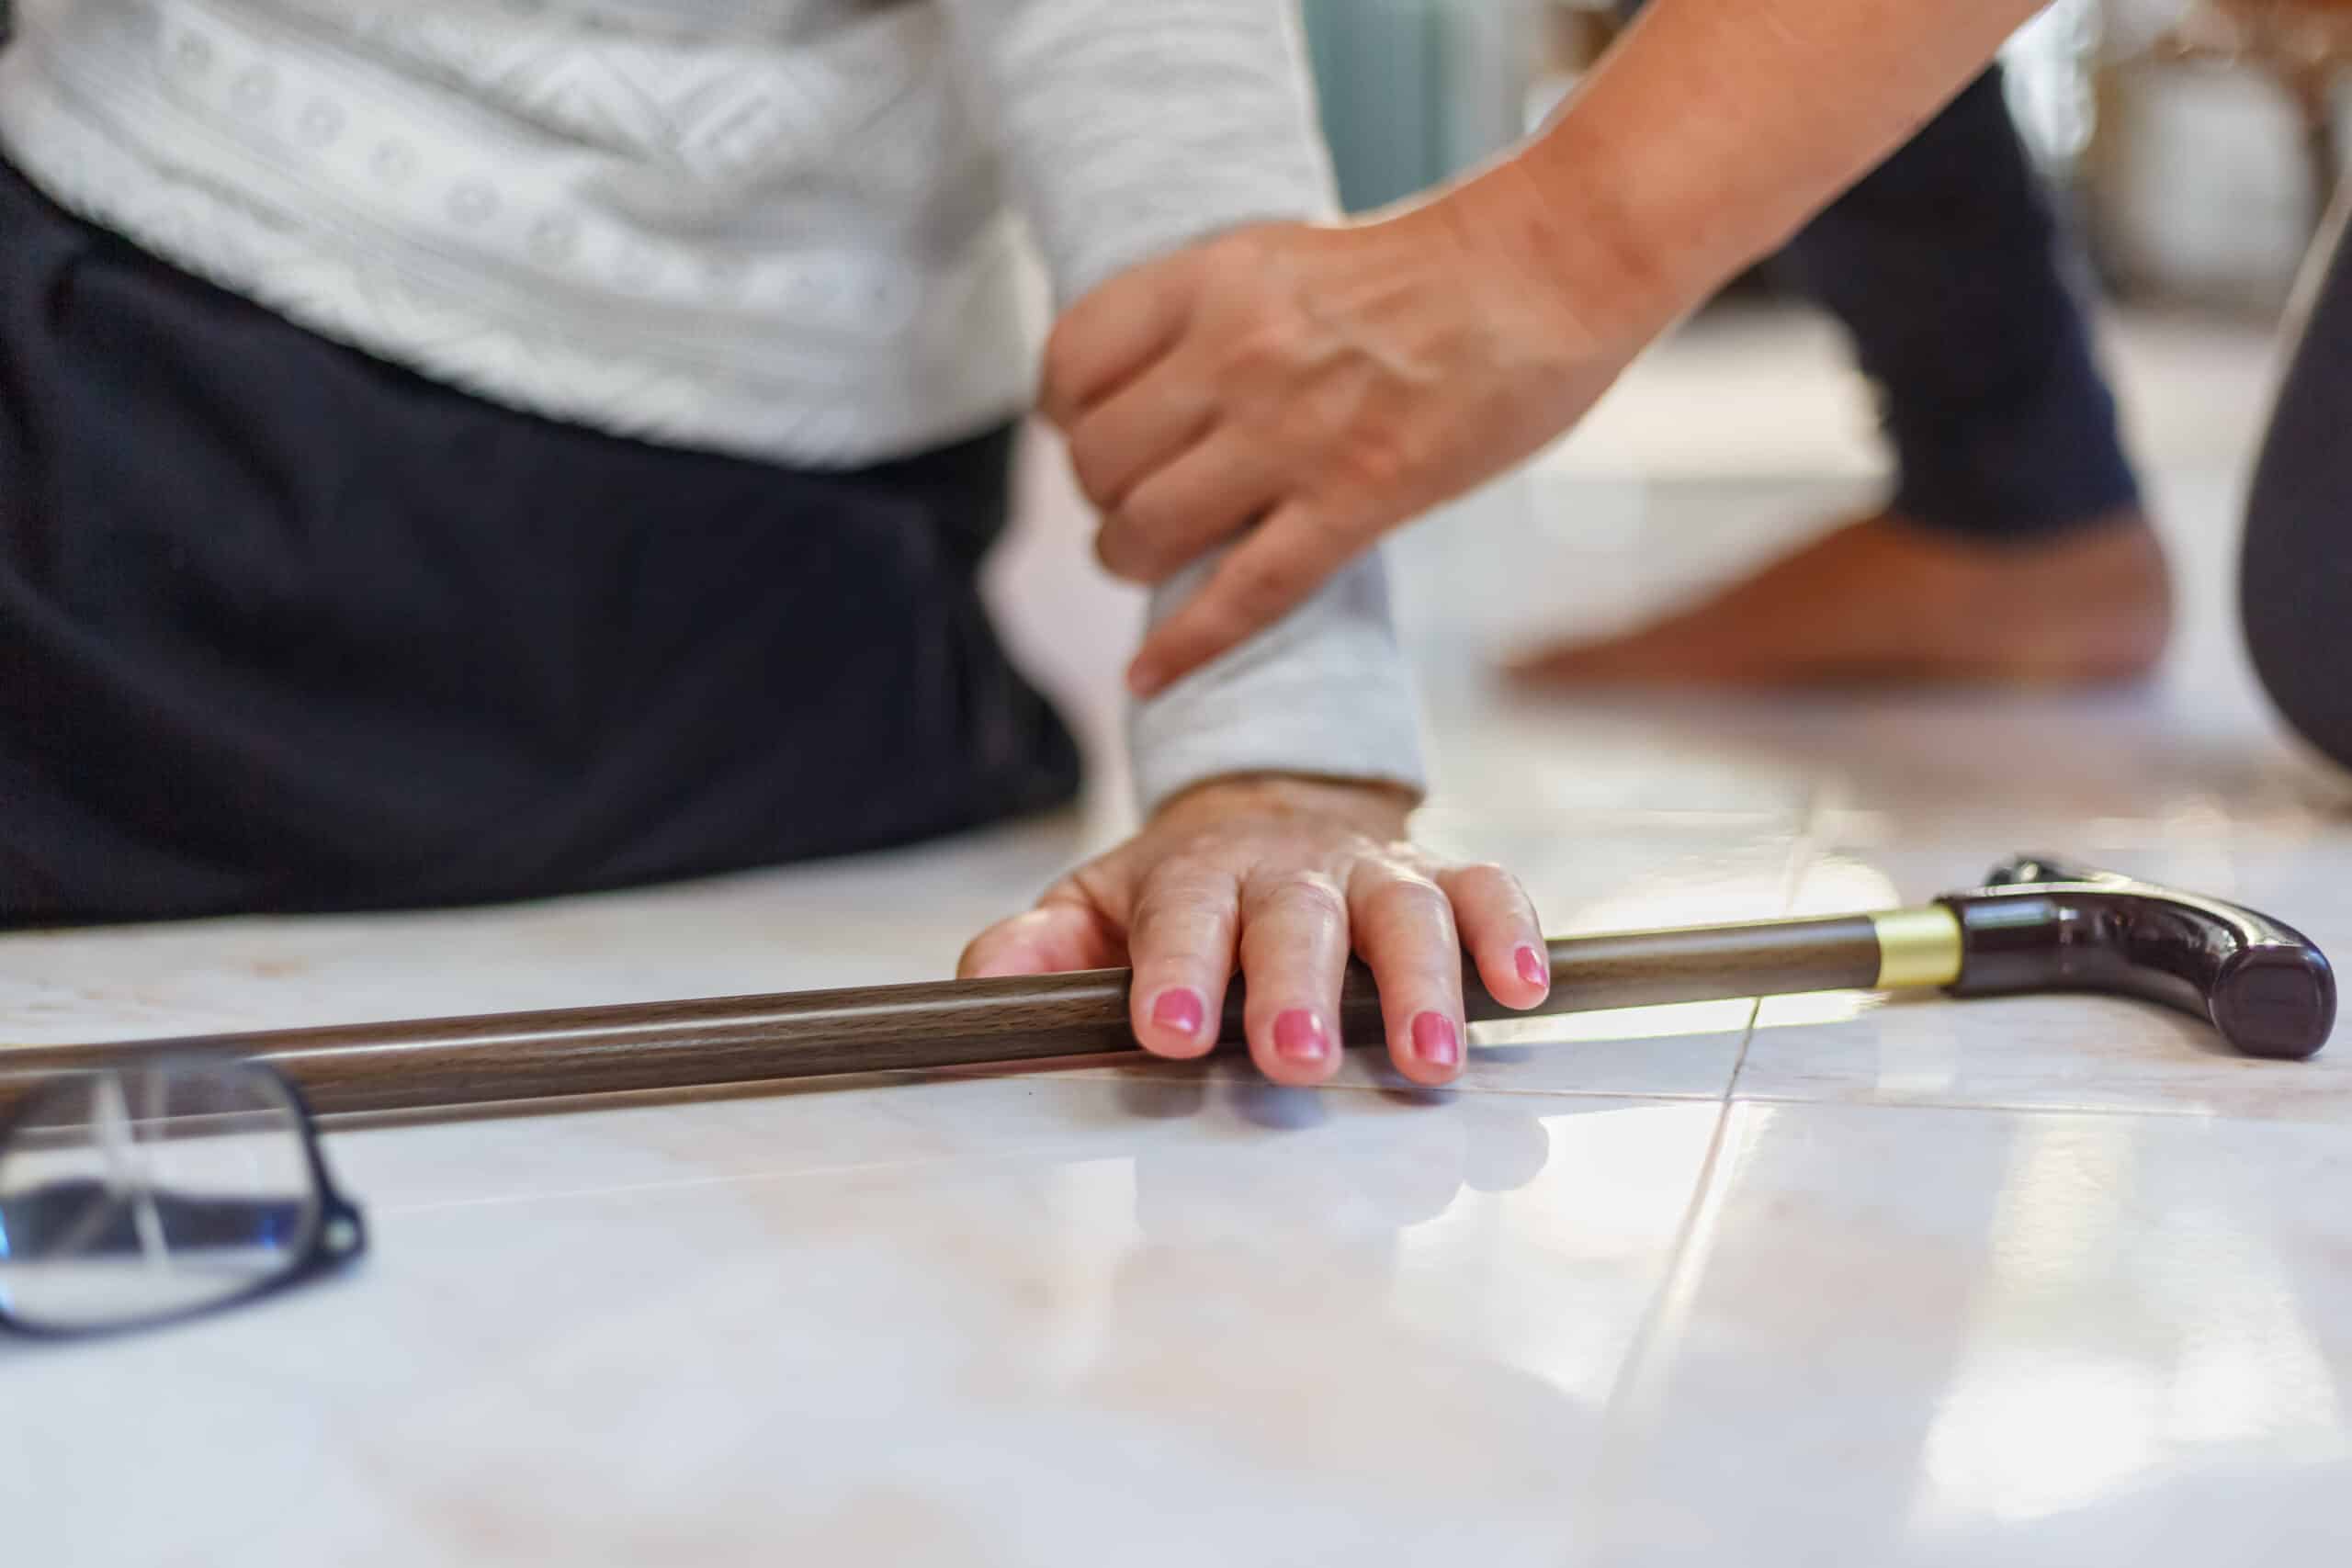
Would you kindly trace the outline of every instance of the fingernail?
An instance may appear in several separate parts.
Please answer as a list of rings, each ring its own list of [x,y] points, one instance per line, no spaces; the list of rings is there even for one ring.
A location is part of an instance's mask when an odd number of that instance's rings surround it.
[[[1198,1035],[1205,1016],[1205,1005],[1201,994],[1189,987],[1171,987],[1159,995],[1151,1010],[1151,1021],[1155,1025],[1177,1031],[1189,1039]]]
[[[1515,961],[1519,976],[1530,985],[1548,987],[1550,976],[1549,967],[1543,954],[1532,945],[1522,945],[1516,951]]]
[[[1274,1026],[1274,1045],[1279,1055],[1299,1061],[1319,1061],[1328,1055],[1329,1048],[1322,1020],[1315,1012],[1302,1009],[1293,1009],[1278,1015]]]
[[[1459,1063],[1461,1056],[1460,1032],[1453,1020],[1441,1013],[1430,1011],[1419,1014],[1413,1021],[1412,1037],[1415,1052],[1423,1060],[1434,1066],[1452,1066]]]

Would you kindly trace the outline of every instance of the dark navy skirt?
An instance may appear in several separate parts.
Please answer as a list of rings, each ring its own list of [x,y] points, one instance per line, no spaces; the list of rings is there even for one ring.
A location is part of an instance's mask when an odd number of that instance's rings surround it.
[[[600,888],[896,844],[1063,803],[1078,786],[1077,750],[1055,715],[1007,662],[975,592],[978,561],[1006,520],[1010,430],[861,471],[807,471],[622,440],[497,407],[323,340],[65,214],[0,164],[0,925],[474,902]]]

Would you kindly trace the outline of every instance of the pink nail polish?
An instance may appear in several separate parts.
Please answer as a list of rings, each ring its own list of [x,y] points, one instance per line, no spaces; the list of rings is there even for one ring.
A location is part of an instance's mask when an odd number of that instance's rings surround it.
[[[1421,1059],[1434,1066],[1450,1066],[1457,1065],[1461,1058],[1460,1032],[1453,1020],[1442,1014],[1431,1011],[1419,1014],[1412,1022],[1413,1049]]]
[[[1151,1021],[1155,1025],[1174,1030],[1190,1039],[1199,1035],[1205,1015],[1205,1005],[1200,994],[1190,987],[1171,987],[1158,996],[1151,1010]]]
[[[1532,986],[1548,987],[1550,976],[1549,967],[1543,954],[1531,945],[1523,945],[1517,949],[1515,957],[1517,971],[1521,979]]]
[[[1295,1008],[1279,1014],[1274,1024],[1274,1044],[1278,1055],[1303,1062],[1320,1061],[1329,1055],[1329,1047],[1322,1020],[1313,1011]]]

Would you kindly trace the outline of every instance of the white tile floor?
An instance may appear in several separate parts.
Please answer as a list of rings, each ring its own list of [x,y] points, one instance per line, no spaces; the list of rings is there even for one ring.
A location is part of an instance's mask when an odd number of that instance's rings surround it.
[[[0,1347],[0,1556],[76,1564],[956,1562],[2325,1563],[2352,1547],[2352,1054],[2287,1066],[2222,1055],[2184,1019],[2102,999],[1893,1003],[1845,995],[1570,1018],[1487,1030],[1461,1092],[1403,1095],[1366,1059],[1326,1092],[1272,1092],[1228,1065],[991,1074],[331,1134],[332,1157],[376,1222],[376,1253],[355,1278],[179,1331],[62,1349]],[[1817,324],[1717,318],[1659,354],[1565,448],[1421,531],[1400,552],[1443,769],[1424,836],[1520,868],[1561,931],[1881,907],[1969,882],[2010,850],[2050,847],[2260,904],[2352,954],[2352,832],[2281,745],[2237,654],[2228,614],[2233,511],[2267,360],[2259,336],[2190,323],[2135,321],[2116,350],[2189,592],[2186,636],[2159,683],[2126,697],[1558,705],[1505,702],[1485,680],[1481,651],[1537,626],[1606,625],[1767,549],[1872,483],[1863,404]],[[0,939],[0,1040],[27,1043],[933,976],[967,934],[1120,825],[1110,773],[1086,813],[916,852],[537,908],[413,917],[218,924]],[[1023,649],[1101,742],[1134,604],[1088,576],[1066,491],[1046,466],[1031,473],[1033,528],[999,565]]]

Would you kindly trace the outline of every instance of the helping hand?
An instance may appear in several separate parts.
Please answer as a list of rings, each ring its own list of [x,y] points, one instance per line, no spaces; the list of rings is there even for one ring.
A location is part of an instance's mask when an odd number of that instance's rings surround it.
[[[1133,840],[1078,870],[1046,893],[1035,909],[994,925],[969,944],[958,966],[963,978],[1132,965],[1131,1023],[1143,1048],[1168,1058],[1197,1057],[1211,1050],[1237,956],[1248,984],[1245,1028],[1251,1056],[1269,1079],[1295,1086],[1325,1081],[1339,1068],[1338,1002],[1351,951],[1369,964],[1379,987],[1389,1049],[1397,1069],[1418,1084],[1440,1086],[1459,1075],[1464,1055],[1463,953],[1466,947],[1487,990],[1509,1007],[1533,1008],[1549,993],[1544,942],[1533,908],[1518,881],[1498,866],[1450,864],[1402,841],[1408,805],[1400,794],[1382,787],[1286,778],[1255,778],[1205,784],[1166,804]]]
[[[1531,186],[1506,164],[1434,201],[1394,217],[1337,228],[1287,223],[1238,230],[1119,276],[1079,302],[1057,326],[1046,355],[1044,410],[1067,433],[1076,475],[1104,517],[1097,548],[1114,574],[1153,582],[1249,530],[1196,595],[1153,630],[1130,669],[1129,684],[1147,695],[1272,623],[1386,531],[1486,479],[1563,431],[1599,397],[1656,324],[1646,320],[1603,341],[1569,310],[1564,256]]]

